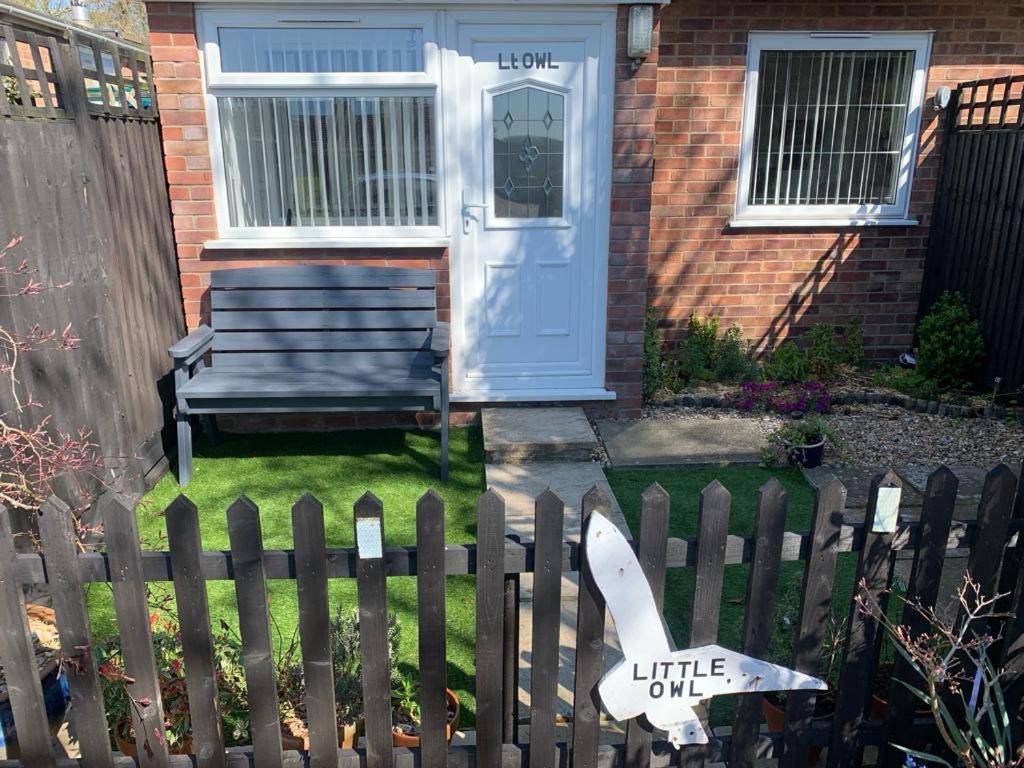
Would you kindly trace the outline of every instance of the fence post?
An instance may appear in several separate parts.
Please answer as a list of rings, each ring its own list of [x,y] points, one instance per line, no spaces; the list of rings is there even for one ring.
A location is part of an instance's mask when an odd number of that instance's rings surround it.
[[[269,623],[269,602],[267,590],[262,533],[259,511],[255,504],[245,496],[240,496],[230,507],[227,513],[242,650],[250,710],[250,731],[256,768],[281,768],[283,761],[280,719],[274,663],[274,652]]]
[[[391,674],[388,638],[388,619],[386,577],[383,555],[383,508],[379,499],[367,491],[356,503],[354,511],[355,539],[359,557],[356,565],[363,695],[367,742],[367,768],[390,768],[393,764],[393,746],[391,700]]]
[[[1000,569],[1008,537],[1009,525],[1014,509],[1017,478],[1007,465],[1001,464],[987,472],[978,509],[977,522],[967,566],[971,578],[978,582],[980,594],[990,597],[994,595],[998,588]]]
[[[326,546],[323,505],[307,492],[292,506],[292,524],[299,609],[299,627],[306,692],[305,696],[309,735],[309,768],[337,768],[339,725],[337,721],[334,672],[330,633]]]
[[[502,672],[501,661],[503,614],[503,593],[505,550],[505,505],[503,499],[491,488],[479,497],[477,507],[476,584],[476,636],[477,746],[476,765],[480,768],[499,768],[502,764]]]
[[[47,717],[24,600],[24,594],[16,573],[16,554],[8,509],[0,504],[0,658],[3,662],[9,697],[14,716],[21,759],[27,766],[54,767],[55,760],[50,741]],[[17,59],[17,48],[12,56]]]
[[[71,698],[70,715],[79,744],[84,768],[109,768],[112,764],[112,754],[96,658],[92,651],[93,641],[77,559],[78,543],[73,527],[72,510],[57,497],[53,495],[43,506],[39,521],[39,529],[45,557],[47,574],[58,626],[62,655],[65,659]]]
[[[932,608],[937,601],[941,580],[941,572],[957,496],[958,478],[943,465],[928,478],[923,503],[917,542],[907,588],[906,603],[902,612],[901,624],[907,627],[912,638],[928,630],[928,624],[916,606],[926,609]],[[885,714],[882,744],[879,749],[881,768],[898,768],[905,763],[905,754],[890,745],[897,736],[900,744],[912,745],[913,740],[908,737],[919,701],[900,681],[911,682],[915,676],[913,668],[901,655],[897,654],[888,696],[889,705]]]
[[[728,490],[717,479],[701,491],[700,501],[697,552],[689,643],[690,648],[717,642],[722,590],[724,578],[724,565],[731,500]],[[708,750],[706,745],[696,745],[680,750],[680,766],[699,768],[705,765]],[[706,730],[710,733],[706,705],[700,704],[694,708]]]
[[[753,559],[748,575],[746,608],[743,631],[743,653],[761,659],[768,651],[774,615],[788,500],[788,494],[777,479],[772,478],[759,489],[755,526]],[[738,698],[734,718],[729,753],[731,765],[754,765],[760,724],[763,694],[748,694]]]
[[[198,513],[194,503],[180,494],[165,511],[165,516],[185,670],[186,686],[198,768],[222,768],[227,764],[218,703],[218,693],[206,587],[201,570],[202,549]]]
[[[100,503],[118,626],[126,675],[134,680],[127,685],[128,695],[137,703],[132,708],[132,718],[140,763],[145,768],[168,768],[169,759],[164,728],[164,714],[152,645],[147,588],[142,569],[140,546],[134,509],[119,495],[108,493],[101,498]]]
[[[605,602],[594,581],[585,547],[582,543],[585,539],[587,524],[593,512],[609,517],[610,505],[608,496],[595,485],[583,496],[581,508],[581,542],[579,558],[579,585],[577,611],[572,758],[572,768],[597,768],[597,763],[600,732],[600,714],[597,686],[603,671],[605,615]]]
[[[420,699],[422,711],[421,752],[423,765],[427,768],[443,768],[447,762],[447,689],[445,542],[444,501],[431,489],[418,500],[416,514],[417,536],[417,594],[419,625]]]
[[[530,709],[530,768],[555,768],[557,759],[555,726],[559,655],[559,639],[561,619],[561,595],[564,505],[559,497],[548,489],[535,499],[535,538],[533,581],[533,610]]]
[[[670,502],[668,494],[660,484],[654,483],[643,492],[637,547],[637,555],[642,570],[649,583],[658,611],[663,611],[666,573],[668,527]],[[635,718],[627,723],[624,760],[626,768],[648,768],[651,760],[652,735]]]
[[[884,603],[884,594],[891,581],[893,566],[892,548],[897,518],[887,513],[894,494],[897,506],[902,485],[897,475],[890,470],[874,478],[870,488],[864,530],[864,544],[857,566],[854,591],[846,626],[847,634],[827,764],[829,768],[839,768],[860,762],[858,758],[861,751],[860,730],[873,684],[878,648],[876,641],[879,628],[877,621],[859,610],[858,597],[877,603]]]
[[[811,529],[811,542],[806,562],[797,638],[794,649],[793,668],[800,672],[813,675],[818,672],[824,632],[823,628],[830,610],[839,539],[846,498],[846,488],[834,477],[816,490]],[[808,691],[792,691],[787,694],[784,750],[780,763],[782,768],[801,768],[808,763],[807,742],[815,705],[815,694]]]

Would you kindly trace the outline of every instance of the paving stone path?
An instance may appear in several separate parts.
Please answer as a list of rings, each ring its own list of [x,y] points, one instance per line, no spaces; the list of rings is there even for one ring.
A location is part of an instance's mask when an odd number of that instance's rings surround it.
[[[647,419],[636,421],[600,421],[598,425],[612,467],[673,466],[711,466],[744,464],[755,465],[762,461],[762,451],[767,445],[763,432],[754,420],[738,418],[688,418],[684,419]]]
[[[482,410],[486,484],[500,494],[506,502],[506,532],[523,540],[532,540],[534,531],[534,498],[548,488],[566,503],[564,529],[566,540],[579,541],[581,532],[581,499],[595,484],[609,496],[611,520],[629,535],[629,529],[600,464],[592,459],[599,447],[598,440],[581,408],[496,408]],[[563,716],[572,713],[578,578],[574,572],[563,577],[561,591],[560,658],[557,712]],[[520,632],[519,685],[520,715],[525,717],[529,710],[533,623],[532,577],[524,574],[520,583]],[[611,621],[606,626],[606,665],[609,669],[618,660],[617,641]]]

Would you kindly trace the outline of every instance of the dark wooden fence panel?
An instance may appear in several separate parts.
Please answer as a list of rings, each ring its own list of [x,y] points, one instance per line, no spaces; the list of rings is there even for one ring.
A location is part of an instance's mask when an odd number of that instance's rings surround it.
[[[23,358],[19,373],[26,389],[52,413],[55,426],[67,431],[91,430],[107,465],[106,482],[117,482],[119,490],[136,491],[164,456],[163,430],[169,421],[173,388],[166,348],[183,334],[184,324],[156,104],[147,54],[124,43],[23,19],[0,7],[0,20],[20,46],[16,66],[0,64],[0,75],[15,78],[19,86],[17,104],[0,92],[0,245],[17,235],[25,238],[12,257],[29,261],[42,284],[63,287],[35,296],[0,299],[0,325],[24,335],[37,323],[44,331],[69,327],[81,341],[77,350],[36,352]],[[132,73],[109,78],[90,64],[96,49],[124,64]],[[0,411],[11,407],[9,392],[0,390]]]
[[[987,344],[988,356],[982,372],[982,383],[989,386],[997,376],[1003,378],[1002,391],[1011,392],[1024,387],[1024,336],[1018,331],[1024,324],[1024,123],[1024,75],[960,83],[949,107],[937,197],[934,203],[919,313],[923,315],[944,291],[961,291],[979,317]]]
[[[181,496],[166,511],[171,552],[141,553],[134,513],[120,496],[107,493],[100,505],[108,526],[108,556],[70,551],[70,533],[60,525],[67,510],[54,498],[45,507],[44,554],[14,556],[12,534],[0,507],[0,587],[6,619],[0,634],[0,663],[26,661],[30,644],[20,589],[22,583],[53,583],[61,639],[90,642],[83,596],[86,581],[112,583],[125,661],[139,704],[135,735],[149,741],[142,766],[187,768],[194,763],[166,753],[146,599],[146,582],[174,579],[187,679],[199,768],[290,766],[353,768],[472,768],[666,768],[670,765],[706,766],[721,755],[731,765],[752,765],[758,756],[783,757],[783,765],[806,766],[810,748],[829,746],[829,765],[857,765],[864,747],[884,744],[897,728],[901,742],[934,739],[934,730],[895,695],[885,722],[870,718],[869,700],[877,673],[879,626],[849,603],[836,609],[849,618],[845,653],[833,720],[813,718],[813,693],[789,694],[783,733],[760,732],[760,695],[740,699],[731,734],[715,726],[711,744],[674,752],[639,719],[628,722],[623,744],[604,746],[593,690],[603,667],[603,604],[582,563],[575,712],[585,714],[571,744],[557,740],[554,702],[559,671],[572,664],[559,647],[561,577],[579,568],[579,551],[563,541],[563,502],[548,490],[537,499],[536,542],[519,544],[506,534],[503,501],[491,490],[478,500],[477,546],[444,544],[444,504],[432,491],[417,504],[417,546],[385,549],[384,508],[369,492],[355,504],[356,551],[326,549],[323,507],[307,494],[293,508],[294,551],[264,551],[258,508],[243,495],[227,510],[231,553],[201,552],[196,508]],[[858,590],[878,600],[890,582],[895,551],[915,552],[908,594],[926,605],[936,601],[943,557],[967,557],[978,577],[992,589],[1024,522],[1011,514],[1017,505],[1017,477],[1004,465],[989,473],[977,523],[952,522],[956,479],[944,468],[930,477],[921,523],[901,523],[878,502],[881,489],[899,484],[891,473],[875,478],[864,525],[841,526],[845,491],[835,479],[819,488],[810,534],[784,532],[786,494],[776,481],[761,488],[754,537],[728,536],[730,493],[716,481],[702,491],[697,540],[669,539],[670,498],[656,483],[645,491],[635,552],[659,604],[663,601],[666,568],[694,568],[696,585],[688,646],[716,642],[725,565],[751,563],[743,646],[755,656],[766,651],[773,623],[773,597],[781,561],[807,562],[792,666],[810,673],[818,672],[839,549],[859,551]],[[477,731],[474,747],[447,747],[442,696],[446,667],[444,575],[475,575],[477,587],[476,663]],[[218,731],[205,580],[234,580],[255,747],[225,751]],[[417,576],[423,723],[421,748],[392,749],[387,578]],[[327,621],[329,578],[355,579],[359,611],[366,741],[354,751],[336,749]],[[268,615],[268,578],[297,581],[311,754],[283,751],[274,652]],[[529,746],[508,742],[503,722],[505,587],[508,575],[534,574],[534,643]],[[23,729],[26,768],[51,762],[41,705],[29,675],[21,674],[22,698],[13,707],[17,728]],[[94,671],[85,666],[76,679],[85,720],[103,720],[102,704],[94,694]],[[1004,629],[1010,673],[1020,676],[1021,621],[1009,621]],[[584,517],[607,507],[608,500],[594,488],[583,500]],[[78,766],[89,768],[108,745],[95,742]],[[1011,606],[1024,606],[1024,586],[1018,581]],[[899,756],[885,751],[890,765]]]

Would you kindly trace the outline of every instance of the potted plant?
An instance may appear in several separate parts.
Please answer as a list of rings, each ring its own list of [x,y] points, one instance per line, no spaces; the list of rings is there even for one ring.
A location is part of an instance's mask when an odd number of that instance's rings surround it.
[[[768,439],[769,443],[777,452],[782,454],[790,464],[807,468],[819,467],[823,460],[826,443],[837,444],[837,440],[834,432],[823,416],[815,414],[789,421],[771,433]]]
[[[1024,760],[1024,746],[1019,743],[1018,715],[1012,702],[1008,705],[1003,685],[1007,670],[996,667],[996,655],[990,649],[997,638],[991,634],[992,627],[1011,616],[999,607],[1009,594],[984,595],[979,584],[967,573],[949,605],[936,608],[926,608],[904,601],[916,610],[926,626],[921,632],[894,622],[883,604],[866,594],[857,597],[858,608],[882,626],[895,649],[911,669],[911,679],[898,681],[929,711],[941,743],[928,749],[949,753],[942,755],[921,751],[913,743],[914,733],[901,734],[890,746],[906,755],[907,766],[961,766],[965,768],[1019,768]]]
[[[188,754],[192,752],[191,725],[184,674],[180,636],[176,625],[169,621],[160,621],[156,613],[150,615],[150,625],[160,693],[164,711],[164,726],[168,749],[171,754]],[[141,710],[143,704],[133,698],[127,687],[134,681],[125,673],[125,666],[119,637],[114,637],[98,644],[96,651],[104,703],[114,743],[118,751],[129,757],[137,757],[138,749],[132,724],[132,714]]]
[[[771,637],[766,660],[789,668],[793,662],[799,624],[800,607],[803,593],[803,573],[798,570],[780,584],[773,622]],[[835,690],[838,684],[845,634],[844,628],[830,608],[825,621],[820,663],[818,674],[830,686],[828,690],[815,695],[814,720],[826,720],[832,717],[835,707]],[[768,692],[762,698],[762,710],[770,732],[781,732],[785,727],[787,699],[786,692]],[[814,764],[822,751],[821,747],[813,746],[808,748],[808,765]]]
[[[63,724],[69,698],[66,674],[60,660],[60,647],[54,611],[48,607],[28,603],[26,609],[44,701],[51,733],[55,735]],[[17,735],[5,677],[0,668],[0,726],[3,732],[3,741],[10,759],[18,757]]]
[[[341,607],[330,620],[330,631],[335,688],[336,716],[339,747],[354,748],[362,731],[363,719],[362,670],[358,610],[345,611]],[[304,677],[301,663],[295,654],[286,650],[279,664],[279,694],[285,747],[291,749],[308,749],[309,743],[308,719],[305,704]],[[387,638],[389,650],[390,669],[396,669],[400,630],[397,614],[389,613]]]
[[[393,744],[397,747],[419,748],[421,737],[421,710],[419,702],[419,685],[409,676],[400,672],[392,691],[393,713],[394,720],[393,731]],[[461,703],[456,693],[446,687],[445,694],[447,711],[446,728],[446,738],[449,743],[458,728],[461,714]]]
[[[164,712],[164,727],[168,751],[172,754],[193,754],[190,713],[185,682],[183,654],[179,628],[173,620],[163,620],[155,613],[150,616],[151,632],[160,693]],[[240,643],[228,626],[223,623],[213,642],[217,675],[218,696],[225,742],[229,747],[249,742],[249,715]],[[131,695],[127,686],[133,681],[126,675],[119,637],[113,637],[97,644],[96,649],[103,698],[114,744],[120,753],[137,758],[138,749],[132,724],[132,714],[142,706]]]

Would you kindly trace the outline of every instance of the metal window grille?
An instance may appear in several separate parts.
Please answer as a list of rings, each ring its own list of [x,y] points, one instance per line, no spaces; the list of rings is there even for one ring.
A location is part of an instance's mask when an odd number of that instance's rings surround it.
[[[771,51],[761,53],[749,196],[751,205],[880,205],[895,204],[902,149],[915,62],[915,51],[882,50],[870,51]]]

